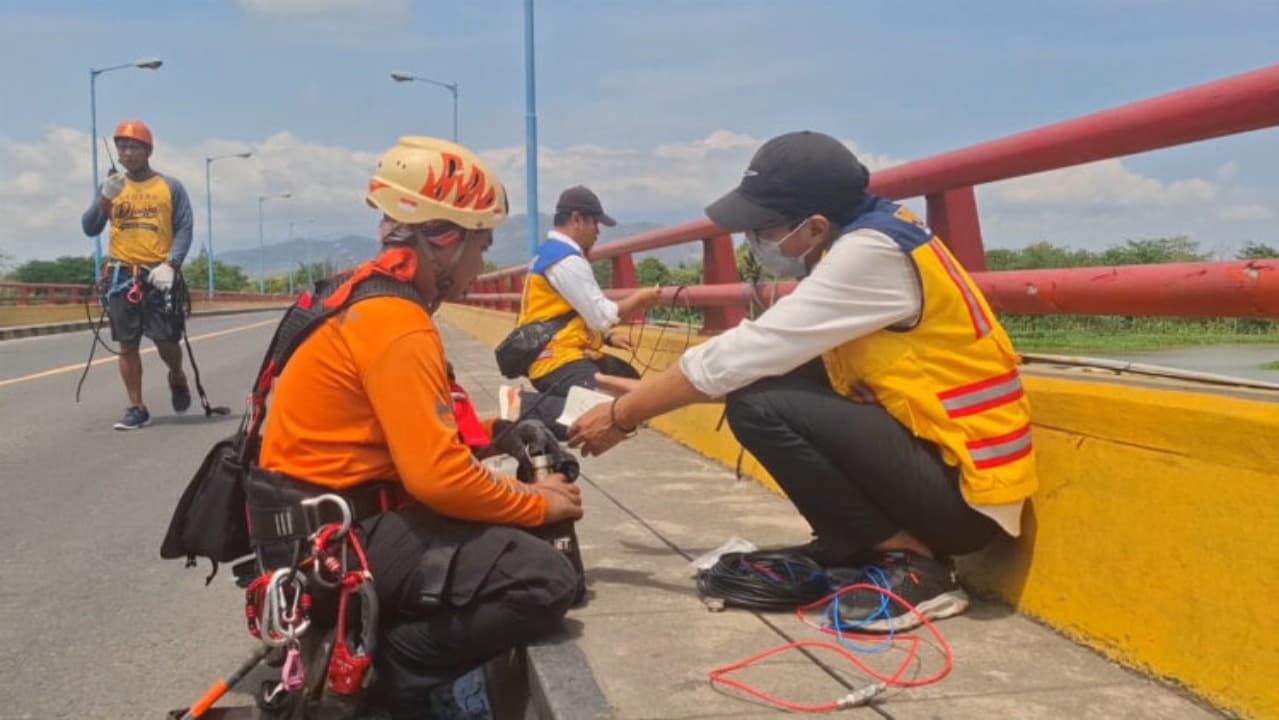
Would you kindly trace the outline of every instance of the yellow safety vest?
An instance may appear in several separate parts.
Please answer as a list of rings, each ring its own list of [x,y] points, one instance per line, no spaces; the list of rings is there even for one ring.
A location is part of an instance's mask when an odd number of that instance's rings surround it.
[[[939,446],[945,462],[961,470],[963,495],[971,505],[1014,503],[1031,495],[1037,486],[1028,403],[1017,367],[1019,360],[1008,337],[970,277],[944,245],[908,208],[873,197],[866,212],[843,230],[874,229],[893,239],[915,264],[922,289],[922,313],[914,327],[882,329],[846,343],[822,355],[835,391],[851,399],[880,404],[912,433]]]
[[[525,278],[520,311],[517,322],[521,325],[533,322],[548,320],[575,311],[573,307],[551,284],[544,274],[552,265],[568,257],[582,254],[579,249],[559,240],[549,239],[542,244]],[[572,318],[562,330],[555,335],[527,372],[530,379],[540,378],[571,362],[582,359],[596,360],[602,357],[603,333],[591,330],[579,315]]]

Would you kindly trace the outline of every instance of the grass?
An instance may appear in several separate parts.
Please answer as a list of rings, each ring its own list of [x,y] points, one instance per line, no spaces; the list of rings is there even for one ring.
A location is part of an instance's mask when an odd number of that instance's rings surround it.
[[[1266,363],[1261,366],[1261,369],[1266,370],[1270,370],[1279,371],[1279,361],[1272,362]]]
[[[1000,318],[1018,350],[1029,352],[1117,352],[1155,350],[1182,347],[1233,344],[1279,344],[1279,321],[1235,319],[1184,320],[1178,319],[1076,316],[1008,316]]]

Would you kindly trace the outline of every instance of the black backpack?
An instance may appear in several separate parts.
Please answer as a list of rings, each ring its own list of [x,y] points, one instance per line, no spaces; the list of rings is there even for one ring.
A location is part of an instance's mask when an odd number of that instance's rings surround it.
[[[236,560],[251,553],[244,484],[250,468],[257,462],[260,445],[260,433],[273,383],[297,348],[330,317],[363,300],[378,297],[401,297],[417,303],[428,313],[427,307],[412,285],[381,275],[370,276],[355,286],[346,302],[335,308],[326,307],[322,301],[333,294],[351,276],[347,274],[316,282],[314,291],[304,294],[286,311],[269,344],[250,394],[250,405],[235,434],[216,443],[208,452],[177,503],[160,550],[163,559],[186,558],[186,567],[194,566],[196,557],[206,557],[212,562],[212,572],[206,579],[207,585],[217,573],[218,563]]]

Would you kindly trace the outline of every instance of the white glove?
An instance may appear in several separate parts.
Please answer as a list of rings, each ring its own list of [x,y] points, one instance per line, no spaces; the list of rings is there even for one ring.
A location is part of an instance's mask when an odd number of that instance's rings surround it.
[[[175,272],[172,266],[167,263],[161,263],[149,271],[148,281],[153,287],[164,292],[168,292],[172,288],[175,277]]]
[[[115,173],[109,173],[105,181],[101,186],[101,195],[108,200],[113,200],[120,195],[124,188],[125,184],[125,175],[116,171]]]

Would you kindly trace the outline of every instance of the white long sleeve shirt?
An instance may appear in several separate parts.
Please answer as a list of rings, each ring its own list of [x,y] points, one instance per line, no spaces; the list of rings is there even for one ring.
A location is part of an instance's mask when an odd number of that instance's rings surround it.
[[[572,255],[558,261],[545,271],[545,277],[552,287],[569,302],[592,330],[603,332],[618,324],[619,320],[618,306],[604,295],[595,277],[589,261],[582,255]],[[580,246],[570,237],[558,231],[553,230],[548,233],[548,240],[565,243],[581,252]]]
[[[681,371],[693,386],[707,395],[717,398],[767,377],[782,375],[840,345],[886,327],[912,324],[920,315],[923,306],[922,289],[913,263],[892,239],[877,230],[858,229],[842,237],[791,294],[783,298],[754,320],[748,320],[685,352],[680,361]],[[1003,505],[973,506],[978,511],[992,518],[1012,536],[1019,536],[1022,501]]]

